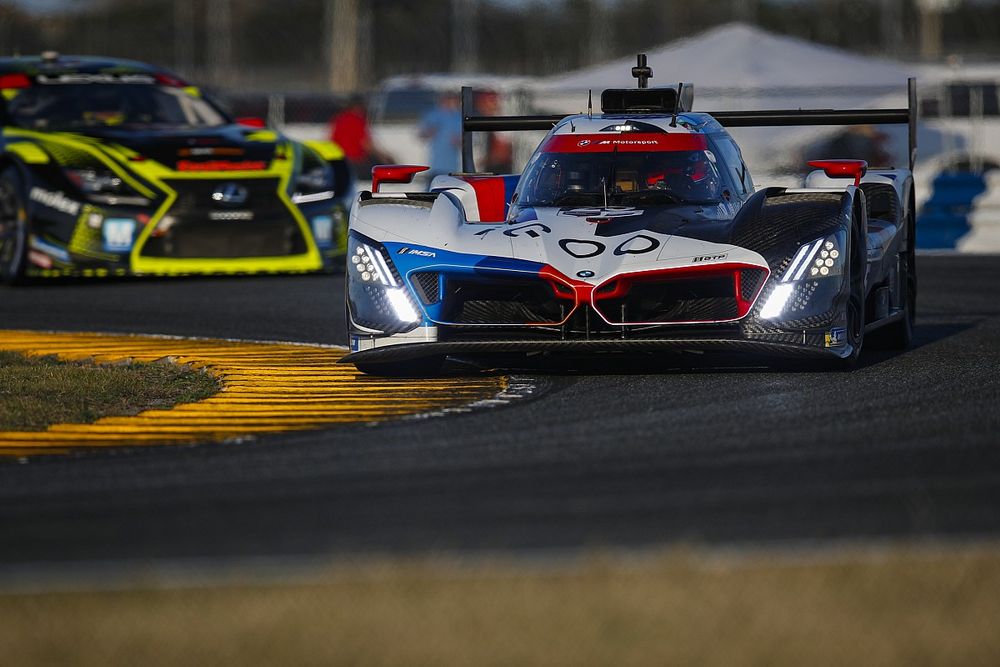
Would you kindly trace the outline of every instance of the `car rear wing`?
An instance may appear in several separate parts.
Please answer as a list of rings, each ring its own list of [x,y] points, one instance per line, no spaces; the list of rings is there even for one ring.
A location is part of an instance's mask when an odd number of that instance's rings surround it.
[[[762,127],[832,125],[906,124],[908,128],[909,168],[913,170],[917,146],[917,104],[916,79],[910,77],[907,81],[908,105],[904,108],[839,110],[826,109],[738,111],[707,112],[725,127]],[[549,131],[566,116],[562,115],[504,116],[472,116],[473,102],[473,92],[471,87],[462,87],[461,94],[463,124],[462,133],[462,172],[475,172],[471,133],[506,131]]]

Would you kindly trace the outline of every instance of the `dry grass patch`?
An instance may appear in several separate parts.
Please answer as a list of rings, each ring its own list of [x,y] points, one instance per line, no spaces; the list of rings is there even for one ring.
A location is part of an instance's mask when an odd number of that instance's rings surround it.
[[[834,562],[791,563],[762,556],[736,561],[706,559],[696,552],[675,552],[638,561],[596,557],[561,567],[535,567],[508,561],[486,563],[386,561],[340,566],[308,583],[171,588],[151,583],[123,592],[103,592],[0,595],[0,643],[6,664],[106,664],[489,665],[861,665],[1000,665],[1000,549],[976,548],[944,553],[899,550],[878,556],[856,555]]]
[[[109,415],[123,416],[135,414],[146,409],[170,407],[178,403],[197,401],[216,393],[220,388],[217,380],[207,373],[171,363],[142,363],[100,364],[60,361],[52,357],[32,357],[0,350],[0,431],[25,430],[44,430],[47,426],[58,423],[88,423]]]

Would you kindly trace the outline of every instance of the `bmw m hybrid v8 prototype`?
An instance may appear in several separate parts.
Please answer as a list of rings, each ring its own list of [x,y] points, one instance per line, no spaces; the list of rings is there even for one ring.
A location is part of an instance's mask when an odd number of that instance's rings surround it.
[[[909,109],[865,111],[781,111],[706,113],[692,112],[690,88],[645,88],[604,90],[601,113],[556,117],[465,118],[466,129],[488,131],[551,128],[519,176],[462,173],[434,178],[429,192],[397,194],[378,191],[384,181],[404,182],[424,167],[400,165],[375,168],[372,192],[361,192],[351,213],[347,268],[350,353],[344,360],[371,374],[432,373],[446,356],[475,358],[503,354],[741,350],[825,360],[836,367],[855,363],[867,333],[898,349],[910,342],[915,300],[913,181],[909,168],[870,168],[860,159],[816,161],[805,188],[756,188],[739,149],[724,126],[908,122],[913,156],[915,89],[911,80]]]

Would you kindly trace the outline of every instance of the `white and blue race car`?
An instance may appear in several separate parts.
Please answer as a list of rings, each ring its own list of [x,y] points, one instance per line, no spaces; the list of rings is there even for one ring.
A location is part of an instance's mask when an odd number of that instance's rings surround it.
[[[768,111],[692,113],[690,89],[646,88],[642,76],[639,88],[604,90],[601,112],[562,117],[464,118],[466,131],[551,128],[519,176],[466,173],[435,177],[427,192],[380,193],[382,182],[407,182],[425,166],[395,165],[374,168],[372,190],[359,193],[350,217],[347,268],[347,306],[351,353],[344,358],[364,372],[383,375],[434,374],[448,356],[513,365],[529,354],[592,353],[662,354],[669,351],[746,351],[823,360],[836,367],[853,366],[868,335],[893,348],[906,348],[912,334],[915,294],[913,182],[910,169],[870,168],[863,161],[849,158],[816,162],[804,188],[756,188],[738,147],[724,126],[877,123],[909,123],[913,160],[915,93],[910,81],[910,108],[869,111]],[[470,173],[471,145],[467,143],[464,159]]]

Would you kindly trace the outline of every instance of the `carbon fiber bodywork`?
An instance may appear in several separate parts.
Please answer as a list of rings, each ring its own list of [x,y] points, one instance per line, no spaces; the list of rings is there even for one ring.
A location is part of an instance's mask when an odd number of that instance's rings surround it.
[[[810,357],[854,364],[867,331],[911,320],[912,304],[901,284],[915,284],[906,260],[912,234],[898,232],[912,226],[912,178],[908,170],[883,170],[866,177],[864,162],[824,161],[830,180],[848,173],[855,183],[834,180],[800,189],[770,188],[755,190],[734,141],[710,115],[686,112],[675,118],[646,110],[634,129],[634,114],[577,116],[558,122],[537,150],[513,192],[506,192],[506,219],[500,222],[496,198],[507,187],[503,177],[463,174],[434,180],[429,193],[400,195],[362,194],[351,218],[351,236],[390,262],[400,262],[399,281],[392,275],[378,290],[409,293],[422,309],[418,314],[403,306],[396,314],[410,323],[403,333],[383,335],[393,324],[359,327],[352,307],[348,309],[352,352],[343,359],[373,373],[393,373],[393,365],[449,356],[480,357],[495,354],[654,353],[658,351],[747,351],[765,355]],[[665,164],[656,155],[703,145],[721,180],[717,198],[669,192],[671,201],[657,203],[657,172],[633,156],[645,152],[649,164]],[[538,184],[563,189],[558,197],[537,196]],[[905,347],[909,333],[902,329],[892,334]],[[380,281],[368,265],[362,280]],[[670,175],[663,190],[685,182]],[[349,285],[360,277],[348,271]]]

